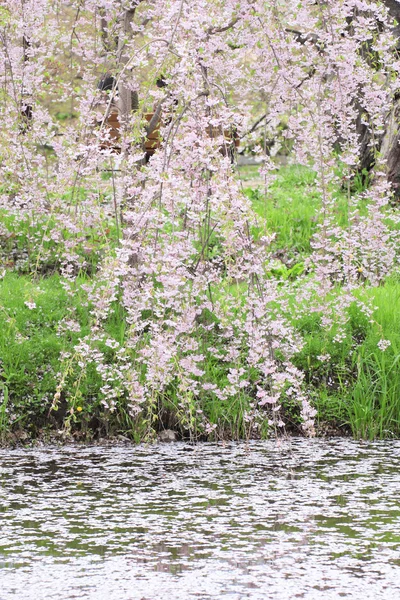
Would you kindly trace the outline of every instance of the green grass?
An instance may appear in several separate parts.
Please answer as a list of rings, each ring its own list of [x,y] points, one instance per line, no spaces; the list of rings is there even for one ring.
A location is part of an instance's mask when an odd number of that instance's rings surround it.
[[[253,232],[256,236],[275,233],[276,237],[272,247],[284,259],[298,259],[310,254],[311,250],[310,240],[316,231],[320,220],[321,196],[316,185],[316,173],[310,168],[298,165],[287,165],[276,171],[274,182],[265,189],[263,181],[259,175],[257,166],[245,166],[239,168],[239,176],[246,195],[251,199],[254,210],[260,218],[260,224]],[[348,215],[348,204],[347,191],[339,186],[333,189],[336,207],[335,216],[338,224],[342,226],[347,225]],[[358,203],[358,207],[362,215],[366,213],[365,201],[361,199]],[[352,188],[351,193],[363,191],[359,185]]]
[[[68,315],[69,304],[67,296],[60,283],[58,275],[34,282],[30,277],[7,273],[0,284],[0,354],[1,358],[0,379],[3,389],[7,389],[9,399],[12,403],[9,412],[9,419],[12,424],[18,418],[24,428],[40,426],[49,407],[55,390],[60,363],[60,352],[64,349],[61,340],[57,335],[58,324]],[[31,309],[24,302],[37,306]]]
[[[60,227],[64,217],[54,214],[49,216],[41,215],[35,217],[31,215],[18,219],[13,215],[8,215],[3,208],[0,212],[1,225],[0,232],[0,268],[3,263],[10,269],[27,274],[46,275],[58,272],[62,263],[65,252],[66,245],[74,242],[74,252],[76,256],[76,268],[88,274],[93,274],[97,269],[105,252],[114,247],[118,242],[118,232],[114,221],[105,222],[96,227],[89,227],[80,224],[78,217],[75,224],[77,229],[72,231],[66,227]]]
[[[3,214],[3,224],[12,235],[0,241],[6,274],[0,281],[0,441],[6,438],[7,432],[21,428],[34,437],[47,428],[56,429],[68,423],[72,431],[83,436],[121,432],[139,441],[147,436],[151,427],[169,426],[193,437],[198,436],[196,410],[200,407],[211,424],[218,424],[217,436],[247,438],[253,427],[245,417],[252,399],[252,388],[228,402],[221,402],[205,392],[199,402],[189,396],[183,408],[177,396],[179,381],[174,381],[154,402],[142,419],[131,419],[123,394],[118,400],[115,413],[106,412],[101,402],[101,379],[94,365],[68,370],[61,353],[73,354],[78,340],[90,332],[90,310],[85,293],[77,286],[74,294],[68,295],[62,285],[58,270],[58,250],[52,241],[43,243],[41,269],[36,268],[38,261],[34,243],[35,232],[29,223],[17,223]],[[374,439],[400,436],[400,279],[393,276],[379,287],[359,292],[364,300],[372,300],[377,309],[371,322],[355,303],[350,307],[343,341],[334,342],[335,328],[328,332],[322,327],[318,313],[298,315],[294,308],[290,317],[293,325],[303,336],[305,345],[295,358],[295,365],[305,373],[305,385],[318,411],[317,421],[320,432],[337,430],[351,433],[356,437]],[[266,194],[256,166],[239,169],[243,186],[259,218],[254,230],[255,235],[277,232],[271,248],[277,261],[269,269],[268,276],[283,280],[293,280],[302,274],[304,261],[311,251],[310,240],[316,229],[321,199],[316,188],[314,171],[298,166],[289,166],[281,168]],[[115,232],[111,225],[106,233],[89,232],[84,244],[93,249],[93,256],[81,247],[76,248],[93,267],[81,271],[78,282],[91,282],[101,258],[103,247],[114,244]],[[123,344],[128,327],[123,308],[116,302],[113,312],[105,324],[105,331],[109,337]],[[226,383],[228,365],[208,355],[204,366],[210,380]],[[222,303],[227,292],[240,296],[246,293],[246,284],[239,282],[234,286],[227,284],[213,291],[214,298]],[[287,401],[284,405],[286,419],[295,431],[299,424],[299,411],[295,403]],[[346,223],[347,201],[344,192],[338,190],[337,222]],[[30,253],[28,262],[20,268],[7,258],[17,251]],[[115,361],[115,352],[100,341],[98,347],[108,365]],[[60,324],[70,319],[78,323],[81,331],[59,333]],[[50,411],[61,377],[65,377],[65,386],[56,410]],[[391,343],[384,351],[377,345],[385,339]],[[218,252],[218,239],[208,252]]]
[[[86,296],[77,285],[75,291],[71,296],[66,293],[57,274],[43,278],[39,278],[8,272],[0,282],[0,434],[17,423],[33,435],[50,423],[61,428],[67,411],[75,403],[63,397],[60,410],[56,410],[49,421],[49,412],[58,384],[63,373],[64,364],[61,359],[61,353],[74,353],[74,347],[82,337],[90,332],[90,319]],[[86,409],[74,417],[78,429],[86,427],[93,418],[99,419],[103,412],[100,401],[101,379],[94,368],[89,367],[83,376],[77,369],[67,376],[66,387],[72,399],[77,380],[79,384],[78,395]],[[122,341],[126,324],[120,309],[117,305],[105,327],[110,338]],[[71,320],[80,325],[80,331],[69,331]],[[108,351],[112,360],[112,351],[99,343],[106,357]],[[60,334],[60,326],[64,322],[66,331]],[[80,278],[77,284],[87,282],[87,278]]]
[[[398,437],[400,433],[400,283],[395,277],[388,280],[385,286],[370,291],[368,295],[372,297],[374,304],[377,308],[374,317],[375,323],[369,328],[364,343],[353,355],[353,367],[357,372],[355,384],[348,394],[349,412],[349,421],[353,434],[357,437],[374,439],[375,438]],[[382,339],[391,343],[385,350],[379,348],[378,344]]]
[[[305,337],[305,346],[295,359],[296,365],[304,371],[309,389],[314,399],[314,403],[318,411],[318,418],[323,429],[328,423],[331,427],[350,431],[354,437],[372,439],[400,436],[400,281],[394,277],[389,279],[380,287],[360,292],[361,299],[372,300],[376,309],[372,321],[365,316],[355,303],[350,309],[344,340],[340,343],[334,342],[335,328],[330,333],[321,328],[319,316],[306,316],[295,323]],[[382,339],[391,343],[384,351],[378,346]],[[328,355],[330,359],[326,360],[320,358]]]
[[[48,424],[61,427],[68,407],[83,406],[82,412],[74,416],[73,428],[77,431],[89,431],[94,418],[103,431],[121,431],[140,438],[140,428],[145,431],[144,425],[132,422],[122,402],[113,416],[105,414],[100,401],[101,381],[94,368],[89,367],[83,376],[78,372],[73,372],[67,381],[72,390],[79,379],[79,393],[64,408],[64,414],[56,413],[57,423],[47,418],[60,377],[60,352],[72,352],[80,336],[88,334],[90,326],[89,311],[83,294],[67,295],[58,275],[37,279],[8,272],[0,283],[0,439],[9,429],[21,427],[34,436]],[[341,343],[333,342],[335,330],[328,333],[322,328],[318,315],[293,318],[293,322],[304,336],[305,346],[295,359],[295,363],[306,375],[307,387],[318,410],[319,431],[349,431],[356,437],[373,439],[400,436],[400,280],[391,277],[384,286],[363,292],[377,307],[372,323],[355,304],[350,309],[345,338]],[[251,398],[245,392],[228,403],[220,403],[206,393],[201,401],[201,408],[212,423],[217,423],[219,436],[246,438],[252,428],[243,420]],[[190,407],[183,413],[175,394],[175,382],[159,399],[155,411],[157,419],[164,414],[171,426],[183,428],[196,436],[196,422],[189,423]],[[117,306],[105,327],[109,336],[123,343],[126,326],[122,309]],[[221,383],[226,379],[226,367],[210,355],[205,365],[209,377]],[[72,316],[79,321],[82,331],[58,336],[59,323]],[[299,423],[297,406],[286,404],[284,408],[287,420],[295,429]],[[382,338],[391,342],[384,352],[377,346]],[[329,361],[320,358],[329,354]],[[113,360],[112,351],[107,359]]]
[[[289,166],[281,169],[277,174],[275,180],[265,192],[261,179],[257,178],[257,167],[243,167],[244,171],[241,175],[244,189],[246,193],[251,200],[256,214],[261,217],[259,233],[276,233],[275,248],[284,252],[289,256],[296,256],[310,253],[310,239],[316,228],[318,210],[321,203],[320,197],[315,185],[315,174],[312,170],[298,166]]]

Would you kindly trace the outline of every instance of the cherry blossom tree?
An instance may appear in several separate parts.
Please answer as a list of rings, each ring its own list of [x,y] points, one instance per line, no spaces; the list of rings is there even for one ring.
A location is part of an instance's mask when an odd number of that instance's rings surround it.
[[[305,433],[313,434],[313,411],[301,373],[292,363],[303,342],[288,316],[294,305],[299,314],[318,310],[327,329],[347,321],[347,307],[358,298],[353,293],[361,286],[378,284],[396,265],[398,240],[387,219],[397,219],[391,207],[393,168],[388,148],[397,152],[393,123],[397,120],[398,74],[397,33],[386,5],[366,0],[285,1],[237,0],[71,0],[5,0],[0,8],[1,118],[8,129],[1,134],[0,169],[3,182],[1,209],[28,228],[30,242],[27,260],[33,273],[44,272],[47,263],[57,261],[66,289],[73,295],[80,286],[87,295],[92,317],[90,334],[82,337],[73,354],[63,355],[59,386],[51,408],[65,392],[73,415],[80,379],[91,364],[102,378],[101,399],[106,411],[124,410],[150,434],[157,426],[162,398],[171,397],[182,429],[193,435],[212,432],[214,426],[206,415],[207,402],[243,403],[248,431],[267,421],[271,427],[284,426],[282,404],[288,399],[299,404]],[[291,160],[315,169],[321,201],[317,232],[305,274],[294,282],[282,282],[270,277],[272,231],[254,213],[235,171],[235,136],[249,144],[260,162],[266,197],[277,168],[267,142],[274,139],[274,152],[284,140],[292,146]],[[360,197],[350,193],[353,174],[365,164],[374,165],[373,185],[361,193],[366,212],[359,211]],[[128,328],[123,340],[110,339],[105,325],[110,314],[123,304]],[[348,222],[340,226],[335,216],[337,185],[346,186]],[[145,153],[146,137],[157,129],[160,141],[151,157]],[[90,281],[81,282],[77,275],[87,271],[91,252],[99,256]],[[119,122],[117,143],[108,118],[115,109]],[[70,117],[63,122],[56,117],[65,105]],[[112,174],[109,183],[100,177],[104,168]],[[113,360],[108,360],[104,345],[113,351]]]

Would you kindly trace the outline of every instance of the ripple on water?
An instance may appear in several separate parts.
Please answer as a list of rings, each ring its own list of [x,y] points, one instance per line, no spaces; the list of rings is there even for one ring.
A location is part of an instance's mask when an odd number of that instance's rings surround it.
[[[0,451],[0,600],[20,599],[161,600],[200,598],[258,599],[319,598],[399,599],[400,593],[400,442],[363,443],[349,440],[315,440],[293,439],[285,443],[257,442],[248,444],[200,445],[192,452],[184,452],[185,444],[127,447],[74,447]]]

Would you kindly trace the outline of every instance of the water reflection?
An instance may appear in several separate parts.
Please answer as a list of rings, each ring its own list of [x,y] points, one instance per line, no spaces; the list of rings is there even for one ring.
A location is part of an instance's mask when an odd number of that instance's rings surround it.
[[[204,598],[256,599],[327,598],[389,599],[400,597],[400,442],[361,443],[347,440],[328,441],[295,439],[285,443],[265,442],[219,446],[206,443],[187,453],[183,444],[148,447],[98,447],[0,451],[0,600],[23,598],[27,600],[83,598],[97,600],[150,600]]]

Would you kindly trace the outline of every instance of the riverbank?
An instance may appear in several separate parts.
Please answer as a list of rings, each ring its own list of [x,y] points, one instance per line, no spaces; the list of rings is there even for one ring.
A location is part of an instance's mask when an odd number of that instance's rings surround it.
[[[79,431],[67,433],[62,429],[46,428],[37,431],[33,437],[26,431],[21,429],[9,430],[2,437],[0,441],[0,449],[52,449],[68,447],[85,448],[129,448],[138,444],[132,438],[116,432],[106,437],[87,431],[84,437]],[[240,443],[247,444],[263,441],[258,437],[236,440],[231,438],[219,439],[216,435],[211,443],[208,439],[191,440],[182,436],[178,431],[168,429],[159,431],[153,438],[145,443],[150,447],[155,447],[159,445],[174,445],[183,452],[192,452],[206,444],[212,443],[223,447],[231,443]],[[347,427],[336,428],[329,422],[317,424],[314,440],[321,440],[352,439],[351,429]],[[292,434],[287,431],[279,431],[279,437],[269,437],[270,441],[274,439],[279,446],[283,442],[288,442],[305,438],[299,430]]]
[[[104,334],[95,340],[94,352],[103,358],[100,367],[82,351],[82,345],[93,332],[93,302],[90,295],[105,248],[116,246],[115,230],[105,228],[102,236],[95,233],[74,248],[86,258],[73,281],[63,276],[58,254],[58,241],[49,234],[41,244],[32,244],[43,224],[22,223],[6,217],[0,238],[2,262],[0,288],[0,438],[11,443],[28,443],[32,440],[93,440],[121,435],[136,442],[156,440],[160,430],[175,430],[179,439],[200,440],[258,439],[281,433],[298,434],[302,431],[299,405],[291,395],[282,398],[279,426],[267,406],[255,408],[257,381],[250,378],[237,395],[224,400],[203,390],[197,397],[188,392],[186,406],[178,399],[179,381],[172,381],[153,396],[151,405],[146,404],[141,411],[133,410],[118,375],[131,364],[137,365],[140,357],[125,347],[130,325],[120,297],[112,299],[112,308],[102,325]],[[268,264],[268,275],[287,296],[286,321],[302,341],[291,362],[304,374],[303,388],[316,412],[315,431],[317,435],[351,434],[361,438],[390,438],[400,436],[400,277],[394,274],[381,285],[373,287],[361,286],[346,310],[339,334],[337,326],[323,327],[321,313],[299,309],[295,296],[307,274],[307,260],[311,251],[310,241],[316,230],[320,199],[312,170],[294,166],[281,168],[266,196],[255,166],[241,169],[242,186],[260,220],[252,232],[256,240],[270,231],[277,234],[271,243],[272,257]],[[202,369],[219,388],[226,388],[230,381],[223,360],[223,342],[202,359]],[[337,218],[340,222],[346,218],[346,202],[339,189]],[[238,356],[234,364],[236,370],[247,369],[246,358]],[[212,291],[220,303],[224,302],[224,289]],[[238,282],[236,294],[245,294],[246,290]],[[218,239],[209,251],[218,254]],[[339,286],[331,292],[339,298],[342,292]],[[204,330],[214,325],[204,321]],[[365,306],[374,307],[369,314]]]

